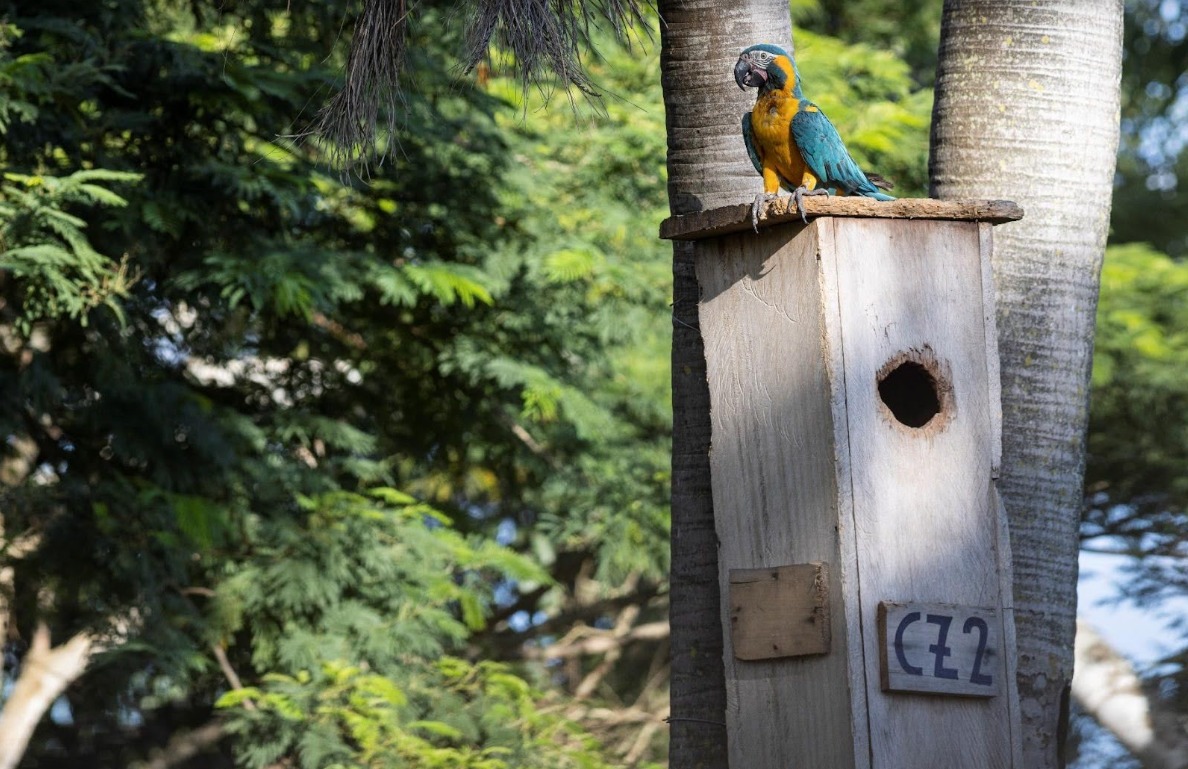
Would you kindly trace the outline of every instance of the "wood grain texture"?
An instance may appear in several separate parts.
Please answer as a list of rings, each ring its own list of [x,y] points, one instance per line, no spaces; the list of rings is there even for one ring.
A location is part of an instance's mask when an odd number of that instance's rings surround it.
[[[733,653],[740,660],[759,660],[829,653],[831,639],[828,567],[822,562],[758,569],[733,569],[729,573],[730,591],[729,597]]]
[[[818,196],[804,199],[805,212],[808,217],[834,216],[839,217],[952,220],[982,221],[996,223],[1019,220],[1023,215],[1022,209],[1013,202],[1005,200],[969,200],[945,201],[930,199],[899,199],[891,201],[880,201],[859,197]],[[724,206],[694,213],[670,217],[661,223],[660,237],[665,239],[692,240],[738,232],[752,231],[751,203]],[[800,219],[800,212],[792,203],[790,195],[765,201],[760,213],[759,229]]]
[[[1021,769],[1017,742],[1019,713],[1013,674],[1013,618],[1009,609],[1009,552],[992,476],[1000,430],[993,350],[984,263],[989,243],[988,225],[967,221],[829,217],[695,242],[713,430],[711,467],[722,590],[731,589],[731,571],[818,561],[830,563],[831,653],[822,656],[739,662],[729,632],[724,639],[730,766],[763,769],[792,766]],[[1001,649],[984,670],[1003,686],[996,696],[984,699],[919,697],[882,691],[877,611],[882,601],[987,607],[995,612],[994,636]],[[928,372],[939,412],[919,428],[902,424],[880,394],[879,380],[902,365]],[[730,609],[723,608],[723,628],[730,625]]]
[[[1002,596],[1002,625],[1005,651],[1004,660],[1007,671],[1007,682],[1016,684],[1007,687],[1005,693],[1009,721],[1013,729],[1018,727],[1018,733],[1012,744],[1012,767],[1027,767],[1024,759],[1027,736],[1027,728],[1023,720],[1018,683],[1018,676],[1020,664],[1013,589],[1014,581],[1013,562],[1009,526],[1009,518],[996,482],[992,490],[992,495],[997,512],[1000,596]]]
[[[703,292],[700,316],[705,341],[713,430],[711,461],[721,587],[727,593],[731,569],[754,569],[817,561],[839,563],[836,469],[833,448],[833,397],[822,351],[824,305],[820,291],[816,227],[790,226],[697,242],[697,272]],[[857,626],[849,637],[840,579],[830,579],[832,654],[744,663],[736,659],[729,632],[724,634],[730,766],[736,769],[781,769],[794,766],[846,769],[870,766],[865,747],[865,720],[855,728],[846,648],[857,643]],[[723,607],[722,628],[730,627],[729,608]]]
[[[819,264],[818,276],[823,318],[822,358],[829,383],[829,405],[833,425],[834,485],[838,515],[836,522],[840,560],[835,579],[843,598],[842,607],[845,617],[845,627],[854,631],[849,633],[843,650],[846,656],[846,684],[850,692],[855,764],[856,769],[870,769],[872,762],[869,715],[867,669],[863,659],[864,649],[861,639],[862,613],[858,575],[859,534],[852,511],[854,499],[851,477],[852,457],[845,387],[845,362],[843,356],[843,326],[841,309],[836,299],[836,258]],[[818,225],[812,226],[818,240],[818,259],[823,254],[836,254],[835,227]]]
[[[993,225],[982,221],[979,225],[979,240],[982,266],[983,320],[985,327],[985,333],[988,397],[992,405],[990,411],[992,437],[991,442],[991,478],[998,479],[1000,474],[1002,457],[1001,375],[998,348],[998,340],[996,314],[995,288],[992,271],[993,239]]]
[[[913,601],[996,607],[1002,606],[997,540],[1000,531],[991,475],[995,429],[988,374],[980,234],[978,223],[830,218],[818,225],[833,229],[834,251],[824,254],[827,296],[840,307],[854,524],[856,535],[872,753],[877,766],[998,768],[1012,765],[1012,727],[1007,699],[971,700],[914,699],[910,705],[877,690],[879,653],[876,614],[878,601]],[[923,359],[934,358],[942,380],[939,387],[950,390],[947,410],[921,429],[900,424],[881,402],[876,378],[887,362],[906,352]],[[1000,655],[991,674],[1005,679],[1007,670]]]

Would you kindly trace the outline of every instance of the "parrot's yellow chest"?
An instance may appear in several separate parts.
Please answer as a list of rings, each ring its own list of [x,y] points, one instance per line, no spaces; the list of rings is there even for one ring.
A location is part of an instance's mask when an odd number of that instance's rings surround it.
[[[786,91],[770,91],[759,96],[751,114],[752,129],[756,148],[762,164],[765,192],[773,193],[778,191],[781,179],[796,185],[806,184],[811,190],[817,180],[809,173],[799,150],[796,146],[791,133],[791,120],[800,107],[800,101]]]

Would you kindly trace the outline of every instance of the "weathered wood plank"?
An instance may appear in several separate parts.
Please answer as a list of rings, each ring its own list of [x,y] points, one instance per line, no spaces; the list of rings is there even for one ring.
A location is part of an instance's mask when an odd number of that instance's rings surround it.
[[[1008,719],[1013,728],[1023,722],[1018,687],[1008,684],[1017,680],[1018,668],[1017,640],[1013,594],[1014,578],[1010,543],[1008,515],[996,485],[992,490],[994,505],[997,511],[1000,594],[1002,598],[1002,618],[1007,686],[1005,695],[1008,709]],[[1012,742],[1012,767],[1024,767],[1023,754],[1023,736],[1020,732]]]
[[[1001,693],[1004,682],[997,672],[1001,667],[997,659],[1002,656],[1001,625],[997,609],[946,604],[879,602],[877,612],[880,658],[880,680],[883,691],[922,693],[954,696],[993,697]]]
[[[733,595],[740,582],[790,563],[828,562],[831,642],[823,655],[748,660],[751,634],[724,633],[730,765],[759,769],[788,767],[1021,769],[1017,738],[1019,711],[1014,676],[1014,634],[1005,522],[993,485],[1000,429],[992,295],[988,285],[989,225],[982,222],[830,217],[696,242],[713,432],[711,463],[722,595]],[[879,604],[983,606],[988,642],[1001,652],[985,656],[977,672],[999,686],[994,696],[942,697],[903,693],[914,682],[884,682],[886,627],[880,644]],[[769,642],[789,635],[765,618],[757,635]],[[911,635],[909,655],[923,656],[936,641]],[[738,601],[723,602],[723,627],[729,629]],[[970,645],[953,647],[965,657]]]
[[[991,406],[990,412],[992,437],[991,478],[999,479],[1002,454],[1002,425],[1000,360],[998,350],[998,339],[994,283],[992,274],[993,228],[990,223],[979,223],[979,242],[982,266],[983,309],[985,332],[988,395]],[[1009,540],[1002,540],[1004,546],[1009,546]]]
[[[828,568],[824,562],[758,569],[735,569],[730,572],[730,595],[731,627],[734,655],[741,660],[759,660],[829,653],[831,640]]]
[[[851,452],[842,339],[842,312],[836,300],[838,258],[820,259],[819,274],[823,321],[822,355],[830,387],[830,408],[833,419],[834,487],[836,491],[838,516],[836,522],[840,563],[835,580],[842,595],[846,629],[856,629],[850,633],[843,651],[846,657],[847,683],[851,696],[855,769],[871,769],[872,763],[866,672],[861,634],[862,612],[857,568],[859,534],[853,514],[854,493],[851,477]],[[836,254],[835,226],[813,226],[819,242],[818,254]]]
[[[1000,531],[991,473],[997,436],[987,356],[980,226],[973,222],[912,222],[903,220],[831,218],[820,225],[833,230],[834,250],[821,258],[835,261],[836,284],[826,284],[825,298],[840,307],[852,493],[852,509],[856,535],[872,756],[891,757],[892,765],[997,769],[1012,765],[1012,725],[1008,699],[914,698],[907,704],[902,696],[881,692],[877,608],[879,601],[941,603],[988,607],[1002,607],[998,537]],[[879,380],[904,365],[908,395],[933,377],[936,415],[920,427],[902,423]],[[985,673],[1005,682],[1005,655],[998,656]]]
[[[736,658],[731,633],[724,633],[730,766],[751,769],[784,769],[788,767],[829,767],[833,769],[868,769],[869,757],[865,747],[866,720],[856,725],[850,695],[863,699],[862,689],[848,687],[847,645],[859,645],[857,624],[848,636],[840,580],[831,578],[838,561],[836,469],[833,452],[832,394],[822,353],[822,317],[826,310],[820,295],[816,231],[786,227],[698,242],[697,272],[703,295],[699,316],[705,338],[713,430],[711,462],[722,596],[730,594],[730,571],[818,561],[830,563],[831,653],[780,660],[743,661]],[[722,627],[730,627],[730,606],[723,600]]]
[[[1015,202],[1000,200],[977,200],[955,201],[927,199],[898,199],[891,201],[877,201],[860,197],[817,196],[804,199],[805,213],[810,219],[824,216],[940,220],[962,220],[1000,223],[1022,219],[1023,211]],[[660,237],[665,239],[694,240],[752,230],[751,204],[736,204],[666,219],[660,225]],[[759,229],[789,222],[799,222],[801,216],[788,195],[766,201],[760,212]]]

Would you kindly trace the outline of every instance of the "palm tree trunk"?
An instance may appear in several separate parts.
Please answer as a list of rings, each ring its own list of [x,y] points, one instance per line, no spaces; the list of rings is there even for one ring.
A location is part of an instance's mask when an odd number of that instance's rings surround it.
[[[698,290],[690,243],[675,241],[674,250],[672,383],[673,391],[671,635],[672,658],[670,764],[674,769],[727,766],[724,682],[718,564],[708,457],[710,441],[709,399],[702,337],[698,325]],[[740,92],[731,75],[739,51],[751,44],[764,41],[790,47],[791,29],[787,0],[751,0],[727,5],[713,0],[661,0],[662,78],[667,119],[670,212],[680,214],[752,199],[762,189],[742,143],[740,121],[753,95]]]
[[[933,122],[930,170],[934,197],[1009,198],[1021,203],[1027,214],[1022,221],[996,228],[993,260],[1001,353],[1004,445],[1000,489],[1010,517],[1019,655],[1018,676],[1024,739],[1024,765],[1040,769],[1062,766],[1075,628],[1078,539],[1093,332],[1100,268],[1107,235],[1119,124],[1122,0],[945,0]]]

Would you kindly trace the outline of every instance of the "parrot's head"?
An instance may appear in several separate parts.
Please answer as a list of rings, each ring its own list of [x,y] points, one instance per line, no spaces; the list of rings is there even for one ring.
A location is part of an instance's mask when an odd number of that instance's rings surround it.
[[[740,55],[734,69],[735,79],[740,88],[754,87],[762,90],[788,90],[800,97],[800,78],[794,61],[791,56],[780,47],[769,44],[758,44],[745,49]]]

